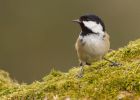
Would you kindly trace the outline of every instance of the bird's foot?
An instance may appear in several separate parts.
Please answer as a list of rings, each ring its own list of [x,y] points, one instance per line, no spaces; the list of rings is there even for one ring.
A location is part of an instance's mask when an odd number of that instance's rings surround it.
[[[122,64],[115,62],[111,62],[110,66],[117,66],[117,67],[122,65]]]
[[[82,78],[83,77],[83,73],[81,72],[80,72],[76,75],[78,78]]]
[[[82,78],[84,73],[83,66],[81,66],[81,68],[77,75],[75,75],[79,78]]]
[[[121,66],[122,64],[112,61],[108,59],[107,59],[104,57],[103,59],[111,63],[110,66]]]

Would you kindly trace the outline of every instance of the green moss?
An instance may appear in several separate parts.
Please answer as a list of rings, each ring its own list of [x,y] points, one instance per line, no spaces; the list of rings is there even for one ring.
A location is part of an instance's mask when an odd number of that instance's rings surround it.
[[[51,71],[50,74],[44,77],[41,82],[36,81],[29,85],[23,84],[19,84],[16,82],[10,79],[9,74],[3,71],[0,71],[0,100],[44,100],[44,98],[51,99],[55,99],[57,98],[61,100],[61,99],[70,98],[73,100],[81,99],[96,100],[102,100],[123,99],[138,99],[140,95],[140,39],[137,40],[132,42],[131,42],[126,46],[123,48],[118,49],[120,50],[109,52],[106,56],[108,59],[121,63],[122,65],[118,67],[111,67],[109,63],[108,62],[103,60],[103,61],[93,63],[91,66],[84,66],[84,77],[82,78],[77,78],[76,76],[79,70],[80,70],[79,67],[74,67],[71,69],[66,73],[54,70]]]

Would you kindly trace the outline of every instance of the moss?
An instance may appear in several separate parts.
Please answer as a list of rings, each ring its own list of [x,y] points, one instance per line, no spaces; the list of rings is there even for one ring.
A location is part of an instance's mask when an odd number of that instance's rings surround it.
[[[79,70],[80,70],[79,67],[74,67],[71,69],[66,73],[54,70],[51,71],[49,75],[47,75],[43,78],[41,82],[36,81],[29,85],[23,84],[19,84],[11,79],[10,78],[8,73],[1,70],[0,73],[0,100],[31,100],[58,99],[62,100],[67,98],[71,98],[73,100],[78,100],[76,99],[85,100],[102,100],[123,99],[139,99],[140,97],[140,39],[137,40],[132,42],[131,42],[126,46],[117,50],[118,51],[113,51],[107,54],[106,57],[107,58],[114,61],[121,63],[122,65],[118,67],[111,67],[109,63],[108,62],[103,60],[103,61],[93,63],[91,66],[84,66],[84,77],[82,78],[77,78],[76,76]]]

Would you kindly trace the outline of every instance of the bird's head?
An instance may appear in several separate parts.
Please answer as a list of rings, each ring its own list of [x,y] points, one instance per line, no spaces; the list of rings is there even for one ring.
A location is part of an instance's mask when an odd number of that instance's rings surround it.
[[[93,14],[88,14],[81,16],[79,19],[75,20],[72,21],[79,23],[81,27],[82,31],[82,32],[89,33],[100,33],[105,32],[105,26],[102,20],[100,20],[102,19],[97,16]]]

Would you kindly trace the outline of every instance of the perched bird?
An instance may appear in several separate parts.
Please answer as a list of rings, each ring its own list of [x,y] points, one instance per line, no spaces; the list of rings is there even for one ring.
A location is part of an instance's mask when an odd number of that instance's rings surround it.
[[[93,14],[87,14],[82,16],[78,19],[76,20],[72,20],[75,22],[79,24],[81,28],[81,31],[77,40],[75,46],[79,60],[80,64],[80,66],[86,65],[90,65],[93,62],[98,61],[104,58],[104,55],[109,51],[110,47],[109,35],[107,34],[104,23],[103,22],[99,17]],[[81,74],[83,71],[83,66],[81,69]],[[108,60],[110,62],[115,63],[107,59],[104,60]]]

